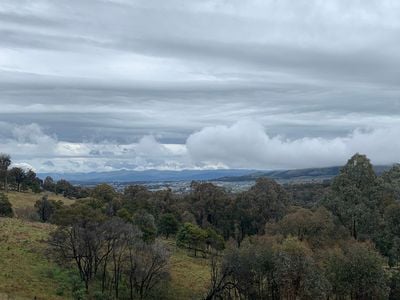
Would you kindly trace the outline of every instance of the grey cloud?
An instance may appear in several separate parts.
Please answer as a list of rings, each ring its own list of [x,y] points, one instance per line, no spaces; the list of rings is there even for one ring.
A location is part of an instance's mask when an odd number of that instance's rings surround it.
[[[194,166],[187,158],[178,157],[164,149],[165,144],[185,145],[187,139],[193,142],[193,133],[217,126],[230,126],[239,120],[250,119],[267,129],[269,138],[277,136],[294,141],[306,138],[328,140],[348,137],[361,129],[397,128],[400,123],[400,43],[397,37],[400,32],[400,3],[388,0],[361,2],[356,0],[316,1],[303,0],[229,1],[218,0],[196,1],[175,0],[166,2],[161,0],[113,1],[40,0],[36,1],[6,0],[0,3],[0,136],[2,148],[12,151],[18,140],[33,147],[35,151],[25,154],[16,150],[18,159],[25,157],[35,164],[48,161],[45,156],[54,156],[54,167],[62,165],[72,170],[75,166],[67,161],[73,151],[61,147],[66,144],[81,145],[80,152],[72,155],[82,170],[103,168],[106,158],[110,167],[126,165],[138,167],[170,167]],[[152,156],[140,156],[134,146],[145,136],[154,136],[154,141],[139,151],[156,150]],[[30,127],[34,140],[14,131],[36,123],[41,132]],[[41,144],[49,142],[51,151],[43,151]],[[56,146],[69,153],[61,155]],[[330,160],[322,156],[321,164]],[[129,145],[125,151],[121,145]],[[200,158],[196,163],[204,164]]]
[[[44,161],[42,164],[49,167],[55,167],[54,163],[51,161]]]

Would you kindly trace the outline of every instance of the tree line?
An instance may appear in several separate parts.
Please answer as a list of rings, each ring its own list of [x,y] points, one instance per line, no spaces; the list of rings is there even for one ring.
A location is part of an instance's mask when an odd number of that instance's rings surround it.
[[[205,299],[400,299],[400,273],[398,267],[400,260],[400,165],[395,165],[380,176],[376,175],[368,158],[356,153],[331,182],[283,185],[267,178],[260,178],[249,190],[238,193],[229,193],[224,189],[207,182],[193,182],[189,194],[177,194],[168,189],[153,192],[140,185],[127,186],[123,192],[118,192],[111,185],[101,184],[86,191],[87,197],[67,206],[44,198],[35,203],[41,221],[54,223],[58,226],[48,241],[51,257],[61,264],[75,269],[81,278],[83,294],[110,299],[167,298],[169,280],[168,263],[169,251],[163,240],[175,240],[176,246],[187,250],[188,255],[207,257],[211,264],[210,284]],[[49,179],[43,187],[54,192],[56,184]]]
[[[43,180],[37,177],[37,174],[32,169],[28,169],[16,166],[11,167],[12,163],[11,156],[7,154],[0,153],[0,189],[7,193],[10,189],[10,191],[22,192],[31,191],[35,193],[39,193],[42,191],[47,191],[62,195],[68,198],[86,198],[89,194],[89,189],[71,184],[69,181],[62,179],[55,181],[52,177],[48,176]]]

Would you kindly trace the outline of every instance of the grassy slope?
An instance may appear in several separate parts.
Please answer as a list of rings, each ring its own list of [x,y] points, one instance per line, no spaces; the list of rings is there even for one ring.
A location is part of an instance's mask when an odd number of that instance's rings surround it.
[[[206,293],[210,278],[209,260],[203,258],[188,256],[187,252],[176,247],[174,241],[165,241],[171,251],[170,266],[172,293],[174,299],[201,299]]]
[[[65,285],[59,276],[51,276],[51,274],[60,273],[60,269],[54,264],[48,261],[44,254],[46,246],[46,238],[54,226],[35,222],[28,222],[17,219],[0,218],[0,299],[7,299],[5,295],[12,295],[16,299],[31,299],[35,296],[39,299],[69,299],[65,294],[62,298],[56,294],[61,285]],[[171,275],[171,299],[201,299],[207,289],[210,274],[207,260],[202,258],[195,258],[187,255],[186,251],[176,248],[174,241],[170,240],[165,242],[171,251],[170,267]],[[9,192],[8,197],[15,208],[33,207],[34,203],[43,196],[43,194],[23,193],[17,193]],[[53,194],[48,199],[61,200],[65,203],[73,203],[73,201]]]
[[[46,245],[45,240],[53,227],[47,224],[28,222],[16,219],[0,218],[0,299],[6,299],[4,295],[10,295],[16,299],[32,299],[36,296],[39,299],[69,299],[64,295],[63,297],[55,295],[57,291],[63,284],[52,275],[53,273],[60,272],[58,267],[46,259],[44,252]]]
[[[34,207],[35,202],[40,199],[46,194],[47,194],[49,199],[57,201],[60,200],[66,204],[71,204],[76,200],[72,200],[64,197],[63,196],[48,192],[35,194],[36,193],[26,192],[20,192],[22,193],[14,192],[10,192],[6,194],[8,198],[9,199],[13,206],[13,208],[19,208]]]

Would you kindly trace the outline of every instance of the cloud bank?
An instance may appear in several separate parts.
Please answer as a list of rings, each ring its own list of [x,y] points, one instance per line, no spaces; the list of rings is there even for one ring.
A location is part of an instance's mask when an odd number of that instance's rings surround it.
[[[282,135],[272,135],[258,122],[247,120],[243,120],[228,126],[224,125],[205,127],[199,131],[190,134],[185,144],[163,144],[151,135],[144,136],[134,143],[126,144],[119,144],[114,141],[90,142],[75,143],[57,140],[57,137],[47,135],[36,123],[23,126],[10,126],[13,130],[10,137],[0,136],[1,151],[12,154],[16,165],[27,165],[40,172],[75,172],[110,171],[123,169],[136,170],[154,169],[169,170],[194,169],[236,168],[259,169],[286,169],[343,165],[349,157],[357,152],[366,154],[376,164],[391,164],[400,161],[400,127],[395,127],[364,130],[358,129],[345,136],[332,138],[314,137],[306,137],[294,139],[287,138]]]
[[[186,145],[191,156],[195,161],[210,164],[222,164],[231,168],[281,169],[286,168],[302,168],[324,166],[331,166],[343,164],[350,156],[357,152],[366,153],[375,164],[391,164],[400,160],[400,140],[396,137],[400,136],[400,127],[383,128],[371,130],[356,130],[347,136],[333,138],[307,137],[296,139],[290,139],[277,135],[268,135],[263,126],[253,121],[242,121],[229,126],[221,126],[207,127],[191,135],[188,139]]]

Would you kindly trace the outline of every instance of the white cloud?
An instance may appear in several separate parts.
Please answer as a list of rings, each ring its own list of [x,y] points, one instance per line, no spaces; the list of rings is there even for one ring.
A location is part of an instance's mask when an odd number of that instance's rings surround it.
[[[163,145],[157,142],[153,135],[149,135],[147,136],[143,136],[139,141],[135,149],[138,154],[141,155],[152,157],[164,157],[164,156],[169,154],[169,150]]]
[[[207,127],[191,135],[187,141],[188,152],[195,162],[200,163],[214,164],[218,163],[233,168],[254,168],[263,169],[286,168],[300,168],[324,166],[341,165],[353,154],[358,152],[367,154],[375,164],[390,164],[400,160],[400,142],[398,138],[400,134],[400,127],[382,128],[368,131],[356,130],[347,136],[332,138],[311,138],[287,139],[282,136],[274,136],[268,135],[262,125],[253,121],[240,121],[230,126],[221,126]]]
[[[18,167],[24,169],[25,171],[30,170],[34,171],[35,173],[36,171],[36,169],[31,165],[27,163],[21,162],[23,163],[14,163],[10,166],[13,167]]]
[[[91,142],[72,142],[62,141],[45,133],[41,127],[35,123],[26,125],[18,125],[5,123],[1,123],[0,138],[0,151],[11,154],[14,164],[20,166],[27,166],[39,172],[48,172],[52,171],[63,172],[79,172],[102,171],[110,171],[120,169],[135,169],[140,170],[153,168],[158,169],[181,169],[187,167],[192,167],[187,157],[185,145],[167,144],[165,145],[158,142],[155,137],[150,135],[144,136],[136,143],[124,144],[119,144],[115,142],[105,141],[97,143]],[[11,131],[11,135],[6,137],[7,131]]]
[[[76,172],[109,171],[121,169],[132,169],[136,170],[153,169],[167,170],[188,169],[243,168],[268,169],[302,168],[341,165],[352,155],[357,152],[364,153],[376,164],[391,164],[400,160],[400,126],[383,127],[367,130],[357,129],[345,136],[332,138],[320,137],[286,138],[281,135],[268,134],[262,124],[249,120],[242,120],[230,126],[208,126],[190,135],[185,144],[162,144],[152,135],[143,136],[137,143],[124,144],[108,141],[98,143],[90,142],[65,142],[46,134],[41,127],[36,124],[17,126],[10,124],[4,127],[12,128],[12,137],[5,137],[0,135],[1,152],[11,153],[15,165],[28,167],[40,172]]]

